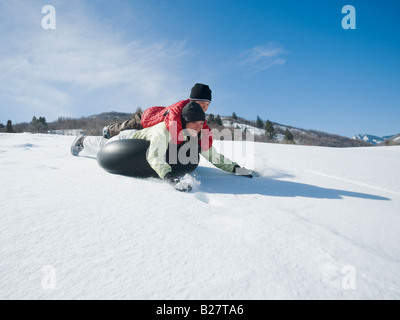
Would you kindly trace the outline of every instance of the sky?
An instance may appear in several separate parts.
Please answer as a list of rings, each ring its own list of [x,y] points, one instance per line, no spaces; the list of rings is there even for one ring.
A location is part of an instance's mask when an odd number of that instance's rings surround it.
[[[225,116],[235,112],[238,116],[252,120],[258,118],[305,129],[312,129],[347,136],[365,133],[382,136],[400,133],[400,25],[398,1],[312,0],[253,1],[229,0],[73,0],[0,0],[0,123],[5,124],[10,119],[14,123],[29,122],[34,117],[45,116],[48,122],[63,117],[83,117],[110,111],[133,112],[139,107],[166,106],[189,97],[190,90],[195,83],[207,83],[213,91],[213,100],[208,112]],[[342,7],[352,5],[355,10],[355,29],[343,29],[342,20],[348,21],[348,11],[342,14]],[[49,20],[48,11],[41,12],[45,5],[52,5],[55,10],[55,20]],[[55,21],[54,29],[43,28],[51,21]]]

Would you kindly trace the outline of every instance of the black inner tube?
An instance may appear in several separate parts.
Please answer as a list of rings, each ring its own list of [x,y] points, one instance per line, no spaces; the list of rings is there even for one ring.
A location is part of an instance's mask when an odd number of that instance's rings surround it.
[[[103,169],[110,173],[128,176],[139,177],[158,177],[158,175],[147,161],[146,156],[147,151],[150,145],[150,141],[138,139],[127,139],[123,140],[118,140],[107,144],[101,149],[97,155],[97,162]],[[182,175],[192,172],[198,167],[199,159],[199,150],[198,146],[191,146],[187,143],[178,146],[170,144],[166,154],[166,162],[171,166],[173,174]]]

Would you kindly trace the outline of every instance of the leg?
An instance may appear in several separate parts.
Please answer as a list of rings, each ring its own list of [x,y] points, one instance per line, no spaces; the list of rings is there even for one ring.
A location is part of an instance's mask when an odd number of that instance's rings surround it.
[[[83,143],[84,150],[85,150],[91,154],[96,155],[101,148],[110,140],[102,137],[92,136],[88,136],[84,138]]]
[[[83,136],[85,135],[79,135],[81,136],[77,136],[71,146],[71,152],[73,156],[78,156],[80,152],[84,149],[83,142],[85,137]]]
[[[123,131],[128,130],[140,130],[144,128],[141,126],[141,122],[142,112],[137,112],[133,117],[133,118],[124,122],[110,125],[105,127],[103,130],[103,136],[107,138],[111,138],[116,136]]]
[[[110,139],[104,139],[106,140],[105,144],[120,140],[128,139],[132,139],[133,134],[139,130],[126,130],[124,131],[123,131],[117,135]]]
[[[105,144],[110,143],[114,141],[125,139],[131,139],[133,135],[137,130],[127,130],[122,132],[118,135],[110,139],[98,136],[81,136],[76,139],[75,140],[71,148],[71,151],[74,156],[78,156],[81,151],[84,150],[91,154],[96,155]]]

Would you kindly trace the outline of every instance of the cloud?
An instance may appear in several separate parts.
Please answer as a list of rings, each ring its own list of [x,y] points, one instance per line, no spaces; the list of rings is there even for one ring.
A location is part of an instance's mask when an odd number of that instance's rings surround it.
[[[91,3],[82,1],[72,2],[53,1],[56,11],[56,30],[44,30],[41,26],[41,21],[44,16],[41,11],[44,4],[40,1],[0,0],[0,35],[0,46],[3,50],[0,54],[0,105],[4,105],[5,101],[13,103],[8,109],[13,108],[29,114],[23,115],[26,121],[34,115],[42,115],[52,118],[66,115],[79,116],[100,110],[107,111],[111,108],[123,111],[134,111],[138,105],[150,106],[154,103],[175,102],[183,94],[187,94],[187,88],[183,88],[184,72],[180,67],[180,62],[186,55],[185,42],[172,42],[147,39],[144,34],[135,34],[135,30],[130,30],[130,38],[125,37],[110,25],[105,25],[102,17],[91,14]]]
[[[282,47],[275,43],[270,43],[265,46],[257,46],[250,49],[246,51],[239,55],[239,60],[238,64],[239,66],[248,70],[254,74],[277,66],[281,66],[285,64],[286,60],[283,56],[287,53]]]

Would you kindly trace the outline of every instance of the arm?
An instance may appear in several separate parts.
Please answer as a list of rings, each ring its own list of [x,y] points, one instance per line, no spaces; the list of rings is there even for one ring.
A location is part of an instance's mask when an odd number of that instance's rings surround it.
[[[200,146],[202,151],[207,151],[212,147],[213,141],[213,135],[212,131],[209,127],[205,121],[202,129],[201,132],[201,139],[199,142]]]
[[[191,186],[180,181],[180,177],[173,174],[171,166],[166,162],[166,153],[168,149],[169,144],[171,140],[171,136],[166,127],[165,123],[163,122],[156,126],[138,131],[133,137],[135,139],[145,139],[151,142],[147,152],[146,158],[149,164],[161,178],[171,184],[175,189],[179,191],[186,192],[191,190]]]
[[[213,165],[222,170],[230,173],[234,173],[236,167],[240,167],[237,163],[233,162],[229,159],[218,153],[214,147],[210,147],[210,149],[206,151],[201,151],[201,155],[207,160],[213,164]]]
[[[177,190],[183,192],[187,192],[191,190],[191,186],[187,183],[182,183],[180,176],[175,175],[172,171],[171,167],[166,161],[166,154],[171,137],[163,122],[159,128],[164,130],[154,130],[151,136],[150,140],[150,144],[147,155],[147,160],[151,167],[154,169],[161,179],[165,180]]]
[[[171,135],[171,139],[173,143],[178,145],[179,144],[185,141],[184,140],[184,139],[182,131],[182,125],[181,118],[182,110],[190,101],[188,98],[187,100],[183,100],[176,103],[166,108],[168,113],[165,117],[165,120],[166,126]]]
[[[147,152],[146,158],[149,164],[155,171],[162,180],[167,173],[172,171],[172,169],[166,161],[166,154],[168,146],[170,139],[170,135],[163,122],[155,126],[141,130],[134,134],[133,139],[144,139],[149,141],[150,145]]]
[[[220,169],[227,172],[236,174],[237,175],[246,177],[251,178],[254,176],[259,176],[253,171],[239,166],[237,163],[233,162],[229,159],[218,153],[214,147],[212,147],[207,151],[203,151],[201,152],[202,156],[203,156],[215,166]]]
[[[180,101],[166,108],[167,114],[165,117],[165,122],[168,129],[171,135],[171,139],[173,143],[178,144],[184,142],[184,139],[182,131],[183,130],[182,125],[181,118],[182,110],[190,100],[188,99],[186,100]],[[213,135],[211,130],[206,122],[204,122],[202,133],[202,138],[199,143],[203,151],[207,151],[212,145],[213,141]]]
[[[171,166],[166,162],[165,157],[168,147],[168,141],[163,137],[154,137],[150,142],[150,146],[148,150],[147,156],[147,160],[151,167],[154,169],[161,179],[163,179],[167,173],[172,171]]]

